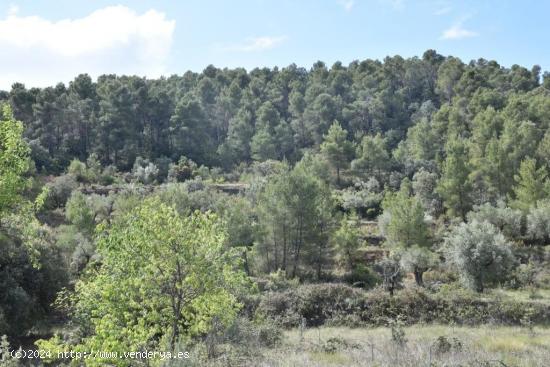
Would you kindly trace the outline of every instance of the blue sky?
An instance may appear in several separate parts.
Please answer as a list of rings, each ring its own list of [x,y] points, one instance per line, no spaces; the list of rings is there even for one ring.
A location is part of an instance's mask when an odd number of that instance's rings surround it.
[[[407,57],[418,55],[431,48],[445,55],[456,55],[466,62],[480,57],[497,60],[503,67],[518,64],[530,67],[537,63],[545,70],[550,70],[550,49],[547,45],[550,32],[547,16],[550,12],[550,2],[540,1],[354,0],[237,0],[109,1],[105,0],[83,1],[72,0],[52,1],[0,1],[0,89],[8,89],[14,81],[21,81],[30,86],[43,86],[71,80],[76,74],[86,72],[95,77],[101,73],[136,74],[151,77],[182,73],[187,70],[200,71],[209,64],[221,67],[285,66],[292,63],[309,68],[316,60],[323,60],[329,65],[338,60],[346,64],[356,59],[377,58],[398,54]]]

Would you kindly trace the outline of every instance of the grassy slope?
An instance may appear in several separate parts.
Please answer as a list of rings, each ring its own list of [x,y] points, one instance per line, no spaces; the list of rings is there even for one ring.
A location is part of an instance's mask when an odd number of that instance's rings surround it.
[[[455,327],[434,325],[428,326],[418,326],[404,328],[407,341],[405,347],[397,347],[391,340],[391,332],[388,328],[358,329],[323,327],[325,328],[305,330],[301,339],[299,329],[286,332],[283,344],[277,348],[264,352],[265,359],[262,365],[269,366],[415,366],[428,366],[432,349],[432,366],[514,366],[521,367],[546,366],[550,365],[550,328],[536,327],[533,332],[525,328],[489,326],[473,327]],[[451,349],[449,353],[437,354],[434,342],[440,336],[445,336],[451,341],[456,337],[462,345],[462,350]],[[336,353],[327,353],[321,346],[326,345],[328,338],[341,338],[349,345],[340,347]]]

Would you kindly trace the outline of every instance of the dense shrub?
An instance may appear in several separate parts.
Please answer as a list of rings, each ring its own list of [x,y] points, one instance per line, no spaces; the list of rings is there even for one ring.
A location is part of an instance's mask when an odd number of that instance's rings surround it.
[[[520,238],[522,234],[522,221],[523,215],[520,210],[507,207],[503,201],[499,201],[495,207],[488,203],[478,206],[474,206],[474,210],[468,213],[467,217],[469,222],[476,220],[479,222],[488,222],[499,229],[507,238],[514,239]]]
[[[77,159],[73,159],[70,164],[67,171],[69,175],[73,176],[78,182],[86,182],[88,179],[88,175],[87,171],[86,164],[82,162]]]
[[[197,168],[196,163],[186,157],[182,156],[176,164],[172,164],[169,166],[168,177],[168,181],[173,182],[183,182],[195,176],[195,172]]]
[[[297,326],[304,317],[307,326],[317,326],[334,317],[355,312],[356,308],[355,302],[361,299],[360,294],[358,290],[343,284],[313,284],[302,286],[282,292],[267,292],[260,302],[257,312],[263,316],[274,317],[278,322],[284,326]]]
[[[344,278],[345,282],[356,287],[364,288],[369,289],[381,283],[382,281],[381,277],[376,273],[369,267],[362,264],[357,264],[352,270],[352,271],[346,274]]]
[[[44,205],[45,209],[53,209],[61,207],[64,207],[71,195],[72,191],[78,187],[78,184],[74,178],[70,175],[57,176],[52,182],[51,182],[46,185],[47,192],[47,196]]]
[[[132,175],[135,180],[141,183],[146,184],[151,184],[156,181],[159,173],[159,170],[155,164],[146,159],[142,159],[141,157],[137,157],[132,170]]]

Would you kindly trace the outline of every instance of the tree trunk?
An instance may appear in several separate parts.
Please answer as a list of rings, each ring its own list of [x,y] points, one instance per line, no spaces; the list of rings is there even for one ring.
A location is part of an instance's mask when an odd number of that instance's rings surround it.
[[[423,286],[423,271],[419,270],[415,270],[414,273],[415,281],[418,286]]]

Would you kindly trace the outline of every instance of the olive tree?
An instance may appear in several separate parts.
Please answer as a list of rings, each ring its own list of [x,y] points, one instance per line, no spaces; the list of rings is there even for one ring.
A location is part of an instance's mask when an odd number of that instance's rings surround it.
[[[548,244],[550,240],[550,201],[539,201],[536,207],[532,207],[529,212],[527,216],[527,237],[532,240],[539,243]]]
[[[423,285],[423,274],[431,268],[437,265],[438,261],[437,255],[427,248],[415,245],[404,250],[400,255],[400,264],[403,269],[411,272],[414,274],[415,280],[417,285]]]
[[[496,227],[507,237],[513,239],[521,238],[522,232],[522,223],[523,215],[521,210],[507,207],[503,201],[498,201],[496,207],[488,203],[478,206],[474,206],[473,210],[467,214],[468,221],[478,220],[479,222],[486,221],[492,224]]]
[[[474,220],[468,223],[462,223],[451,231],[445,240],[446,260],[455,266],[464,285],[478,292],[482,292],[486,286],[496,283],[506,278],[510,273],[515,264],[515,260],[512,250],[511,244],[498,229],[490,223]]]
[[[418,199],[414,196],[410,195],[410,188],[407,181],[405,181],[398,192],[394,193],[390,192],[387,193],[383,203],[384,213],[379,218],[379,226],[383,235],[386,237],[386,245],[390,247],[397,255],[404,256],[401,261],[401,265],[404,269],[414,273],[416,283],[423,286],[423,273],[435,264],[435,257],[430,249],[430,243],[428,226],[424,219],[424,210]]]

